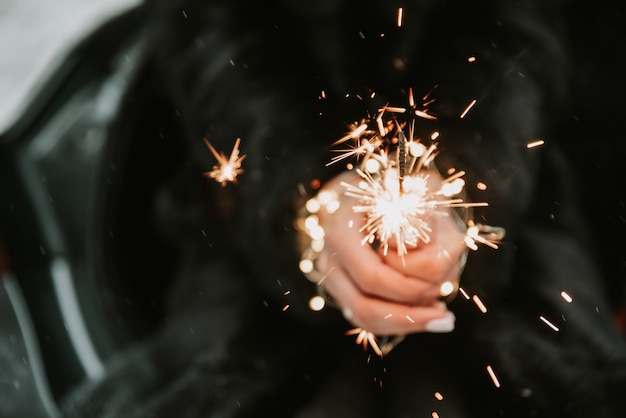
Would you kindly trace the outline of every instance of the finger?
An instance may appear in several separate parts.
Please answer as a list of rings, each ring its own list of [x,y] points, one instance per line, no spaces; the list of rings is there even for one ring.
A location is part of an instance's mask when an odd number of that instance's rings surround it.
[[[395,253],[388,253],[384,258],[384,262],[407,275],[434,282],[440,282],[444,276],[448,275],[451,268],[457,269],[460,261],[466,249],[462,234],[452,219],[445,216],[440,218],[434,226],[433,237],[431,242],[402,256]]]
[[[359,224],[360,217],[347,208],[346,212],[338,212],[336,217],[330,219],[330,227],[326,228],[325,246],[324,253],[328,253],[332,259],[329,262],[339,268],[344,269],[361,291],[372,296],[403,303],[414,304],[423,302],[422,293],[432,288],[433,284],[425,281],[415,280],[382,261],[380,255],[367,244],[362,244],[363,235],[359,230]],[[326,273],[328,269],[318,264],[318,268],[322,273]]]
[[[429,332],[450,332],[454,327],[455,316],[440,302],[435,302],[425,306],[415,306],[382,300],[363,294],[346,275],[345,271],[338,269],[334,269],[325,282],[325,290],[336,302],[348,321],[379,336],[405,334],[428,331]]]
[[[457,268],[452,268],[448,273],[448,274],[441,279],[437,286],[435,286],[431,289],[425,292],[423,295],[424,300],[430,300],[446,298],[450,297],[451,299],[455,295],[458,290],[460,281],[460,270]],[[445,300],[449,301],[448,299]]]
[[[419,250],[413,251],[402,258],[396,257],[388,257],[384,258],[384,262],[389,266],[397,270],[406,276],[435,284],[440,284],[445,277],[449,275],[451,271],[459,271],[463,253],[453,249],[451,253],[448,248],[436,244],[425,247]]]
[[[405,275],[400,271],[383,262],[378,254],[368,246],[357,245],[349,249],[344,246],[338,248],[329,261],[329,266],[343,271],[348,278],[362,293],[378,299],[384,299],[395,302],[409,304],[427,303],[432,302],[424,294],[431,294],[437,291],[439,284],[435,282],[423,280]]]
[[[444,303],[438,302],[428,306],[414,306],[397,304],[375,299],[368,299],[357,304],[355,308],[351,308],[352,318],[350,322],[379,336],[400,335],[422,332],[451,332],[454,328],[456,319],[453,313],[446,308]]]

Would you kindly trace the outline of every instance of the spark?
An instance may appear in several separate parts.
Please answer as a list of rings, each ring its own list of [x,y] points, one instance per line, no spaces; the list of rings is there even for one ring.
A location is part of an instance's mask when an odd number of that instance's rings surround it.
[[[376,336],[372,333],[368,331],[361,328],[355,328],[346,332],[346,335],[357,335],[356,340],[356,344],[361,344],[365,350],[370,346],[377,355],[382,357],[383,353],[380,348],[378,344],[378,340]]]
[[[539,316],[539,319],[547,325],[553,330],[556,332],[560,331],[559,330],[559,328],[546,318],[543,316]]]
[[[483,314],[486,313],[487,313],[487,309],[483,302],[482,301],[477,295],[473,295],[472,298],[472,299],[476,305]]]
[[[284,312],[289,309],[290,305],[288,304],[286,305],[282,308],[283,313]]]
[[[372,133],[372,131],[368,130],[368,124],[366,120],[362,120],[361,122],[355,122],[349,125],[350,130],[345,136],[334,142],[331,146],[334,146],[347,141],[351,139],[357,139],[363,135],[368,135]]]
[[[352,147],[347,149],[333,150],[333,152],[341,153],[337,156],[333,157],[329,163],[327,163],[327,166],[335,163],[342,160],[352,157],[366,157],[372,153],[381,145],[382,141],[378,138],[373,138],[369,139],[364,139],[359,141],[358,145]]]
[[[471,63],[476,61],[476,57],[475,56],[471,56],[469,57],[468,57],[467,61]]]
[[[403,9],[401,6],[399,9],[398,7],[397,22],[397,26],[400,27],[402,26],[403,22]]]
[[[245,159],[246,155],[239,156],[239,146],[241,139],[238,137],[228,159],[225,154],[216,150],[209,141],[205,138],[205,143],[218,162],[211,171],[205,172],[204,175],[214,179],[223,186],[230,182],[236,182],[236,177],[244,171],[241,168],[241,162]]]
[[[431,415],[432,417],[433,418],[440,418],[439,414],[435,411],[433,411]]]
[[[477,100],[475,99],[470,102],[470,103],[465,109],[460,116],[461,119],[463,119],[472,107],[476,104]]]
[[[412,88],[409,88],[408,93],[408,108],[404,107],[386,106],[380,110],[393,113],[404,113],[411,114],[423,119],[431,120],[435,120],[438,118],[436,116],[429,113],[428,106],[434,102],[434,100],[428,100],[430,92],[424,96],[420,107],[417,106]]]
[[[463,288],[459,287],[459,292],[462,294],[465,299],[470,300],[470,296],[469,295]]]
[[[435,392],[434,395],[437,400],[442,401],[444,399],[443,395],[439,392]]]
[[[526,146],[529,149],[537,147],[545,144],[545,141],[541,139],[534,141],[528,143]]]
[[[561,297],[567,302],[570,303],[574,300],[573,299],[567,292],[563,291],[560,293]]]
[[[493,382],[495,387],[500,389],[501,385],[491,366],[489,365],[487,365],[486,369]]]
[[[498,249],[498,245],[504,237],[505,233],[504,228],[480,224],[475,224],[472,220],[468,220],[468,226],[466,230],[466,234],[464,239],[468,248],[474,250],[478,249],[477,242],[488,246],[494,249]]]

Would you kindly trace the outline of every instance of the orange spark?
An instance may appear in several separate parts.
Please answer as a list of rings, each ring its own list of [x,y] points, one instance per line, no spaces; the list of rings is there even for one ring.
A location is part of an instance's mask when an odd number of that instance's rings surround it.
[[[401,6],[398,10],[397,21],[397,26],[400,27],[402,26],[403,20],[403,9]]]
[[[486,369],[492,380],[496,388],[500,388],[501,385],[491,366],[489,364]]]
[[[537,147],[542,145],[546,142],[544,140],[540,139],[539,140],[533,141],[527,144],[527,148],[529,149]]]
[[[461,119],[464,118],[471,108],[476,104],[477,100],[475,99],[470,102],[470,103],[463,112],[460,116]]]
[[[553,330],[556,332],[560,331],[559,330],[559,328],[543,316],[539,316],[539,319],[542,321],[547,325]]]
[[[400,107],[385,106],[382,110],[389,112],[396,113],[405,113],[407,109]]]
[[[382,357],[383,354],[378,344],[376,336],[372,333],[368,331],[361,328],[355,328],[346,332],[346,335],[357,335],[356,344],[361,344],[365,350],[369,345],[378,356]]]
[[[472,299],[482,313],[487,313],[487,309],[486,307],[481,300],[477,295],[473,295],[472,298]]]
[[[351,131],[344,136],[338,140],[334,142],[331,146],[335,146],[344,142],[351,139],[356,139],[367,130],[368,126],[367,124],[362,122],[361,124],[356,123],[350,124]]]
[[[479,224],[475,224],[472,219],[467,222],[467,226],[466,234],[464,238],[466,244],[470,249],[475,250],[478,248],[476,243],[480,243],[488,246],[494,249],[498,249],[498,245],[504,236],[506,231],[502,228]]]

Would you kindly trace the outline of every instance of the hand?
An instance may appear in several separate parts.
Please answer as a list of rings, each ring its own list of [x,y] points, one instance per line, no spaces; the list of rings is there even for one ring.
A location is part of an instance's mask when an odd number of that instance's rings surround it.
[[[320,214],[320,222],[325,230],[325,247],[316,262],[316,267],[324,276],[322,284],[350,322],[377,335],[402,335],[417,332],[450,332],[454,327],[454,315],[440,299],[441,284],[448,281],[456,285],[460,278],[459,262],[465,250],[463,236],[452,216],[436,216],[432,223],[431,241],[427,244],[422,244],[401,257],[391,250],[385,255],[367,245],[360,245],[364,235],[359,230],[364,222],[362,214],[355,214],[351,207],[356,203],[352,198],[345,197],[341,180],[355,184],[360,180],[355,173],[344,173],[324,187],[336,190],[340,200],[340,207],[333,215]]]

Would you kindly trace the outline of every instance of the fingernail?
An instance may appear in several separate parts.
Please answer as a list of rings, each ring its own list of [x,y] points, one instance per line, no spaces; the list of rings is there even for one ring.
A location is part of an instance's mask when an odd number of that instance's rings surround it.
[[[348,308],[346,307],[342,309],[342,313],[345,319],[349,321],[352,319],[353,315],[353,312]]]
[[[445,316],[441,318],[439,318],[432,320],[426,324],[426,331],[436,333],[444,333],[453,331],[455,326],[455,315],[451,312],[447,312]]]

